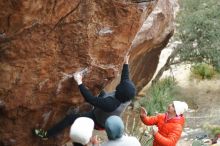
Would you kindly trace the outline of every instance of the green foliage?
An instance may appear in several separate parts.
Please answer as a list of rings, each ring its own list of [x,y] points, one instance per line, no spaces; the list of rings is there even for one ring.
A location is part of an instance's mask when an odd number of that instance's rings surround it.
[[[218,0],[180,0],[180,5],[181,9],[179,14],[177,17],[177,23],[179,24],[177,28],[176,38],[182,41],[182,44],[177,47],[180,47],[180,52],[179,54],[180,60],[186,61],[197,62],[205,62],[213,65],[219,72],[220,70],[220,14],[220,1]]]
[[[207,131],[209,131],[210,135],[215,136],[219,134],[220,134],[220,125],[214,125],[206,124],[202,126],[204,127],[203,128]]]
[[[153,140],[154,140],[152,136],[150,139],[146,139],[148,140],[144,143],[141,143],[142,145],[151,146],[153,145]]]
[[[200,63],[195,65],[194,64],[191,68],[191,71],[193,75],[194,76],[198,78],[205,79],[209,79],[214,78],[212,77],[216,74],[215,73],[214,67],[205,63]]]
[[[214,136],[215,135],[220,134],[220,127],[216,127],[212,129],[211,132]]]
[[[195,140],[194,142],[193,140],[192,146],[208,146],[208,144],[203,144],[205,143],[201,140]]]
[[[154,145],[152,144],[153,140],[153,136],[149,134],[149,132],[151,128],[146,126],[143,126],[142,121],[140,119],[139,114],[139,110],[127,109],[125,113],[124,112],[123,117],[125,125],[125,133],[132,136],[135,136],[143,146],[150,146]]]
[[[156,113],[154,112],[158,112],[161,113],[166,111],[167,107],[167,106],[173,99],[173,92],[174,88],[176,85],[176,83],[173,78],[169,77],[164,79],[163,79],[149,88],[148,92],[146,96],[140,100],[140,104],[144,107],[145,107],[149,115],[152,115]]]

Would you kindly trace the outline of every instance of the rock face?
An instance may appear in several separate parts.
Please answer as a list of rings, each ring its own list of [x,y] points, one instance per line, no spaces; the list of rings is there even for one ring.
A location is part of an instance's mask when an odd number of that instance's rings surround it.
[[[33,127],[47,128],[51,126],[64,116],[71,105],[82,105],[84,101],[76,85],[71,76],[75,72],[82,69],[87,69],[87,73],[84,79],[84,83],[89,87],[94,94],[98,93],[104,84],[105,79],[108,80],[106,89],[110,90],[114,88],[118,80],[125,54],[130,52],[131,56],[130,61],[131,76],[139,90],[150,80],[154,73],[158,62],[158,58],[162,49],[167,43],[173,32],[174,4],[174,0],[156,0],[147,2],[123,0],[34,0],[0,0],[0,15],[0,103],[0,145],[7,146],[15,145],[17,146],[62,145],[68,136],[68,129],[53,139],[46,142],[43,142],[31,135]]]

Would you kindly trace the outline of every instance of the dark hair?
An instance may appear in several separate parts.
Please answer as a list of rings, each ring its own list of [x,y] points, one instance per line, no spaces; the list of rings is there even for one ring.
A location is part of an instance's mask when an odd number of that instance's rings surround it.
[[[83,145],[79,143],[73,142],[73,146],[83,146]]]

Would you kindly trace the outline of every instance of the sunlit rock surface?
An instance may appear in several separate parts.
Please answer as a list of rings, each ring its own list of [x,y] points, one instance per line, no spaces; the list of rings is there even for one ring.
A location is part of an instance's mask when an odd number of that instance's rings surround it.
[[[32,135],[32,129],[35,127],[47,128],[51,126],[64,116],[69,107],[73,105],[82,105],[84,101],[78,90],[77,86],[71,77],[74,72],[84,69],[88,70],[84,81],[94,94],[98,93],[106,83],[106,89],[110,90],[114,88],[117,83],[122,66],[124,57],[126,53],[131,53],[130,62],[131,76],[139,90],[152,78],[158,63],[158,58],[160,52],[167,43],[172,34],[174,29],[173,25],[175,1],[171,0],[156,0],[148,2],[143,2],[124,0],[39,0],[1,0],[0,5],[0,100],[0,145],[7,146],[15,145],[17,146],[62,145],[68,138],[68,129],[56,137],[45,142],[40,140]]]

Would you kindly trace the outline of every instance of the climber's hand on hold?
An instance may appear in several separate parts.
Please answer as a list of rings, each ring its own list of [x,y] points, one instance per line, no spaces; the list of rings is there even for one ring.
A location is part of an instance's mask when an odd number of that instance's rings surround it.
[[[124,59],[124,63],[126,64],[130,63],[129,62],[130,55],[128,54],[127,53]]]
[[[74,75],[74,79],[78,85],[82,84],[82,74],[80,72],[76,72]]]

